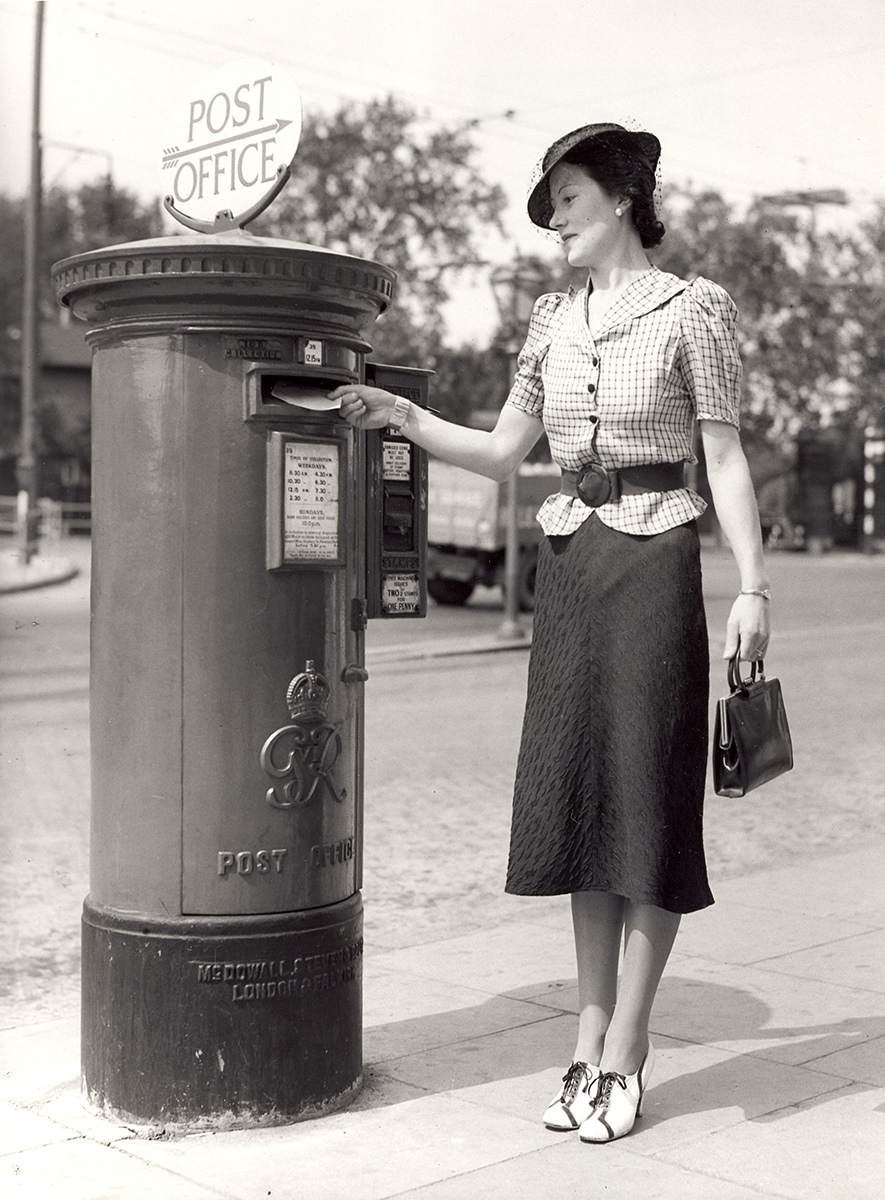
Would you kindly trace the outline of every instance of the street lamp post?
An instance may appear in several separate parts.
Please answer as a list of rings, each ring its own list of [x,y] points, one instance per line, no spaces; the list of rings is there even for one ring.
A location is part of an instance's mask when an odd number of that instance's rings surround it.
[[[37,464],[35,442],[37,386],[40,370],[38,268],[41,231],[42,191],[42,168],[40,120],[41,77],[44,3],[40,0],[36,7],[31,140],[30,185],[26,208],[23,303],[22,320],[21,417],[20,447],[18,461],[19,510],[22,534],[22,560],[26,565],[36,552],[37,504]]]
[[[503,331],[502,344],[506,354],[508,367],[508,390],[514,380],[522,335],[527,325],[539,289],[544,283],[544,277],[528,263],[518,257],[513,265],[496,268],[491,274],[490,281],[502,321]],[[519,591],[520,544],[518,514],[518,472],[514,472],[506,483],[504,617],[498,635],[503,640],[520,640],[526,635],[519,621],[520,598]]]

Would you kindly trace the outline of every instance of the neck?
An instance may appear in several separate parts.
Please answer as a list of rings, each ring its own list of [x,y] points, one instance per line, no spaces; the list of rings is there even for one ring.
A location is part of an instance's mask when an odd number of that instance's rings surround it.
[[[622,290],[651,269],[651,265],[643,250],[636,255],[632,255],[626,260],[589,267],[589,290],[596,294],[605,293],[612,294]]]

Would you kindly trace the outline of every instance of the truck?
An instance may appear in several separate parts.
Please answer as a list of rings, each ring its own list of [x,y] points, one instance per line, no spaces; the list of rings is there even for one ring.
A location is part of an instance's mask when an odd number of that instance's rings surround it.
[[[429,595],[440,605],[464,605],[478,584],[489,587],[504,584],[508,486],[432,458],[428,465],[428,541],[427,586]],[[538,549],[543,532],[536,520],[537,511],[548,496],[560,490],[560,470],[552,463],[522,463],[517,475],[517,521],[519,533],[518,597],[520,609],[532,612]]]

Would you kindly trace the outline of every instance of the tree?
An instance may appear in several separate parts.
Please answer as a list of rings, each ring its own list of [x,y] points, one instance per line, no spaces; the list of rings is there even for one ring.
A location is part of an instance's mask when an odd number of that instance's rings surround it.
[[[306,118],[290,182],[278,200],[251,228],[257,232],[299,241],[382,262],[397,271],[399,277],[394,304],[371,331],[376,359],[432,366],[441,350],[444,330],[441,308],[448,298],[447,272],[457,266],[469,266],[481,257],[481,236],[491,228],[500,232],[505,198],[501,188],[486,184],[471,160],[475,149],[467,126],[432,126],[414,110],[392,96],[363,104],[349,103],[332,115],[314,114]]]
[[[51,279],[51,264],[72,255],[107,245],[158,235],[162,229],[159,204],[145,205],[131,192],[114,187],[109,177],[71,191],[57,187],[50,189],[43,201],[41,249],[38,276],[40,318],[43,322],[58,323],[61,316]],[[19,384],[23,283],[25,201],[0,194],[0,468],[6,458],[5,477],[13,477],[10,461],[16,456],[20,422],[20,391]],[[36,415],[38,456],[54,453],[88,457],[89,426],[88,413],[61,415],[39,403]]]
[[[885,248],[885,216],[848,234],[817,234],[793,212],[757,199],[741,217],[718,193],[675,190],[667,195],[665,219],[668,233],[655,259],[661,267],[689,278],[702,274],[721,284],[733,296],[740,313],[739,335],[745,371],[744,420],[750,438],[784,441],[798,432],[831,424],[838,413],[862,420],[870,396],[876,393],[868,364],[878,361],[881,386],[885,346],[881,336],[882,253]],[[871,380],[859,388],[859,379],[864,376]],[[877,317],[875,297],[880,297]]]
[[[41,249],[38,273],[41,319],[59,321],[59,310],[50,275],[52,265],[63,258],[111,244],[160,235],[162,228],[159,204],[144,205],[132,192],[114,187],[109,176],[94,183],[84,185],[73,191],[57,187],[48,190],[43,202]],[[24,247],[24,200],[0,194],[0,370],[7,372],[17,368],[22,306]]]

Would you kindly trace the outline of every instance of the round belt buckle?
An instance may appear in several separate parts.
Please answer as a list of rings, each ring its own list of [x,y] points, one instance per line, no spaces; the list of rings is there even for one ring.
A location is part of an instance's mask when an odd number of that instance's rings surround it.
[[[597,507],[607,502],[611,498],[613,487],[612,477],[606,468],[600,464],[590,463],[583,466],[578,473],[576,484],[576,491],[579,498],[590,507]]]

